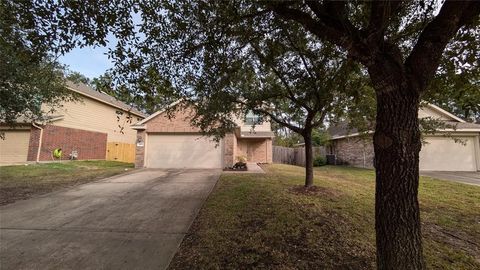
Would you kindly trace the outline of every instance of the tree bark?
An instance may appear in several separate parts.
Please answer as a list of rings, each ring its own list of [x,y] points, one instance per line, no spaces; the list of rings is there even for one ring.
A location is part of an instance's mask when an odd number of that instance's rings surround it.
[[[313,159],[312,138],[312,129],[310,128],[306,128],[303,134],[304,141],[305,145],[305,172],[306,170],[305,179],[305,187],[309,187],[313,186]]]
[[[377,247],[377,265],[379,269],[424,269],[425,265],[423,260],[418,200],[419,162],[419,153],[421,146],[418,118],[419,94],[425,90],[436,71],[445,47],[461,27],[477,19],[480,12],[480,1],[446,1],[442,6],[439,13],[422,29],[419,37],[407,58],[399,48],[399,44],[389,44],[383,34],[390,17],[392,4],[373,4],[373,14],[366,32],[354,28],[348,18],[348,11],[342,3],[334,5],[335,17],[327,13],[329,3],[319,4],[307,4],[318,18],[313,18],[309,13],[295,6],[290,2],[274,2],[269,7],[285,20],[294,20],[322,40],[328,40],[347,50],[350,58],[360,62],[367,67],[377,95],[377,116],[374,140],[376,175],[376,225]]]
[[[417,197],[419,180],[419,154],[421,147],[421,141],[418,116],[419,100],[419,93],[405,77],[400,75],[385,74],[384,70],[376,74],[371,72],[372,79],[377,95],[377,107],[376,126],[374,140],[376,179],[375,218],[377,253],[377,269],[425,269],[422,251],[419,205]]]

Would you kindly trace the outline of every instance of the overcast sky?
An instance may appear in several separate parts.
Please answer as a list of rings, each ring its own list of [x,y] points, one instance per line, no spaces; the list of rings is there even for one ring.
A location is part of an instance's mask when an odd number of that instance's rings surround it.
[[[79,72],[91,79],[98,76],[103,74],[105,71],[113,66],[112,62],[108,58],[105,52],[107,52],[107,48],[96,47],[96,48],[91,47],[81,48],[75,48],[70,52],[63,56],[59,58],[59,61],[64,64],[68,65],[70,70]]]

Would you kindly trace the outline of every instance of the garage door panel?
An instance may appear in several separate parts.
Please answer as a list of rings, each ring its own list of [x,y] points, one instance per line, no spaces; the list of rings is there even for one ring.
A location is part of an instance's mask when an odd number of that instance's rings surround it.
[[[27,160],[29,144],[30,136],[30,130],[23,130],[19,131],[5,131],[5,138],[0,140],[0,163],[6,164],[22,162],[26,162]]]
[[[455,142],[452,138],[444,137],[428,137],[426,141],[429,143],[423,145],[420,154],[420,170],[454,171],[476,171],[476,164],[474,142],[474,137],[459,137],[458,139],[462,140],[465,144]]]
[[[217,148],[215,142],[211,142],[208,138],[203,137],[200,135],[148,135],[147,148],[147,167],[154,168],[221,168],[223,160],[221,143]]]

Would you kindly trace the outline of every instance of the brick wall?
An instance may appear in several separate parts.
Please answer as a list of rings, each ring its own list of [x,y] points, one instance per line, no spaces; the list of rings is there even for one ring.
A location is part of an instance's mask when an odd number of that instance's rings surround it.
[[[237,156],[245,156],[248,162],[263,163],[272,163],[272,141],[269,137],[265,139],[239,139],[237,149]]]
[[[145,157],[145,153],[146,143],[145,144],[146,132],[143,130],[138,130],[137,133],[136,149],[135,164],[135,168],[143,168],[145,165],[144,161]]]
[[[272,163],[273,161],[273,152],[272,139],[268,138],[270,139],[266,139],[266,148],[267,154],[266,159],[266,163]]]
[[[337,163],[359,167],[373,168],[374,154],[373,144],[371,138],[363,139],[356,137],[350,137],[352,138],[347,138],[335,140],[331,148],[336,156]]]
[[[237,160],[236,159],[237,154],[238,156],[237,149],[237,139],[234,133],[230,133],[226,135],[224,139],[224,166],[226,167],[230,167],[234,165]]]
[[[46,125],[43,132],[42,145],[40,153],[40,161],[45,161],[52,160],[52,151],[57,148],[61,148],[63,153],[61,160],[69,160],[69,154],[73,151],[77,151],[79,160],[92,159],[105,159],[106,155],[107,133],[94,132],[51,125]],[[28,158],[28,160],[35,161],[38,147],[39,129],[32,129]]]
[[[27,161],[36,161],[37,154],[39,143],[40,133],[40,129],[36,128],[32,126],[30,134],[29,145],[27,159]]]
[[[196,133],[200,132],[200,129],[191,125],[190,120],[194,115],[193,109],[187,108],[179,108],[175,113],[174,117],[169,119],[166,114],[160,114],[152,119],[149,120],[146,124],[146,132],[181,132]]]

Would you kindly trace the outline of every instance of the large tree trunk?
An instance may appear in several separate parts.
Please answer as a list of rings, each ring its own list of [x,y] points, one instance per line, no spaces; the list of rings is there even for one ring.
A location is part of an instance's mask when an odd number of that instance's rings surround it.
[[[419,99],[418,91],[414,90],[403,76],[384,76],[379,85],[374,83],[377,93],[377,105],[376,128],[374,138],[374,142],[376,177],[376,198],[375,203],[377,258],[378,269],[425,269],[422,253],[422,245],[419,206],[417,197],[419,180],[419,152],[421,148],[421,142],[418,117]]]
[[[306,129],[303,135],[304,139],[305,147],[305,172],[306,170],[305,179],[305,187],[309,187],[313,186],[313,159],[312,138],[312,129]]]

